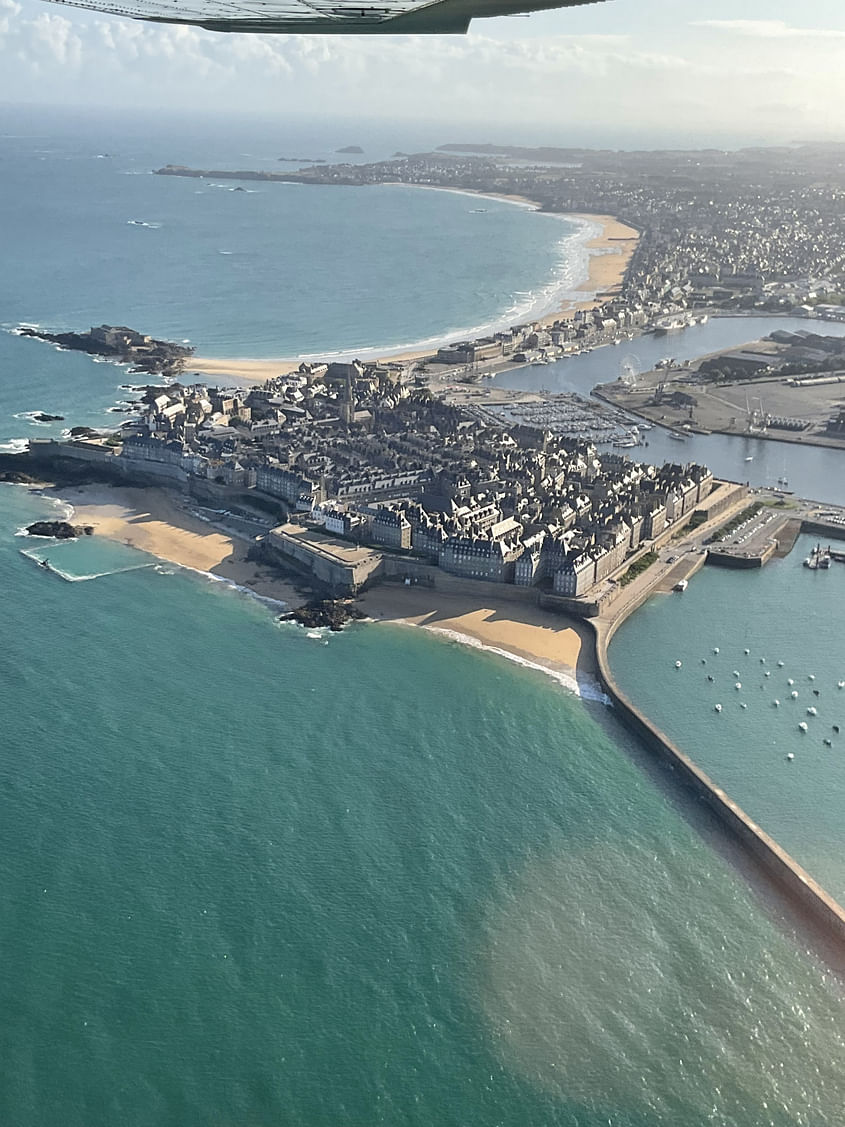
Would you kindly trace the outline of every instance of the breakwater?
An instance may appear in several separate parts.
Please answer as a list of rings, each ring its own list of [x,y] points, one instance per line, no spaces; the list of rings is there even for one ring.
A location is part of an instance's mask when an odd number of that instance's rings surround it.
[[[648,589],[637,599],[623,608],[616,619],[592,621],[596,640],[596,666],[603,689],[614,705],[617,717],[659,761],[670,769],[684,789],[706,804],[718,820],[764,875],[789,902],[821,929],[823,936],[834,939],[838,954],[845,952],[845,909],[832,897],[769,835],[628,698],[617,685],[609,666],[607,650],[615,632],[626,618],[650,597],[652,590]]]

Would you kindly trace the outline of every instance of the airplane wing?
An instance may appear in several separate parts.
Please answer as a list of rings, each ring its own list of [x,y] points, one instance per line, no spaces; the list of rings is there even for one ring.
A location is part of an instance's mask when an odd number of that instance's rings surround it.
[[[154,22],[195,25],[212,31],[246,33],[355,34],[432,34],[465,33],[472,18],[521,14],[533,11],[578,6],[603,0],[375,0],[371,3],[366,0],[50,0],[57,3]]]

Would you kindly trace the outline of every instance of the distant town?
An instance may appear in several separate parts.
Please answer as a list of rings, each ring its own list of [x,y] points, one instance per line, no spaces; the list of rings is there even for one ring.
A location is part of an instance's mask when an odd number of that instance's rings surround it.
[[[293,171],[203,170],[171,165],[158,169],[156,174],[220,179],[275,180],[308,184],[367,185],[394,183],[447,188],[527,198],[546,212],[608,214],[637,229],[641,237],[617,299],[599,305],[589,325],[601,333],[696,309],[784,311],[817,304],[828,306],[836,317],[845,317],[840,294],[845,275],[845,145],[819,144],[737,150],[618,152],[603,150],[505,147],[446,145],[432,154],[402,155],[378,163],[321,165]]]

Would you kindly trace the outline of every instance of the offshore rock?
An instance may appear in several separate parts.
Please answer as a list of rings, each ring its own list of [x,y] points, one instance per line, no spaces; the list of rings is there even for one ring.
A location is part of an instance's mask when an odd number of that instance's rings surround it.
[[[29,535],[59,539],[71,539],[86,535],[93,535],[93,526],[74,526],[65,521],[37,521],[26,527],[26,531]]]
[[[125,326],[103,326],[93,327],[87,332],[68,332],[54,333],[27,326],[20,329],[20,335],[46,341],[72,351],[80,351],[122,363],[132,364],[135,371],[173,376],[183,371],[186,361],[193,353],[193,348],[180,344],[156,339]]]

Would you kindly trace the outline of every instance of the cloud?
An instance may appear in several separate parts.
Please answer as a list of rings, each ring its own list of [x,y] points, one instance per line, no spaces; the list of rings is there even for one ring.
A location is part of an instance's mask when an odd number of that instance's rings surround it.
[[[706,28],[730,33],[741,36],[767,40],[806,39],[822,40],[845,39],[845,29],[804,28],[792,26],[781,20],[725,20],[713,19],[693,21],[690,26]]]
[[[455,123],[484,122],[537,136],[548,126],[548,139],[578,136],[604,145],[609,134],[623,144],[634,134],[639,145],[646,131],[683,137],[686,144],[718,131],[751,135],[759,126],[769,138],[781,126],[788,137],[835,126],[829,108],[845,99],[845,78],[837,55],[819,49],[826,38],[838,47],[845,33],[794,28],[784,20],[706,20],[682,25],[661,36],[660,25],[645,19],[619,34],[596,17],[591,33],[573,35],[571,20],[563,18],[542,36],[513,34],[522,27],[513,21],[477,23],[467,36],[326,37],[214,34],[195,27],[158,25],[68,8],[59,13],[35,0],[0,0],[0,100],[112,105],[120,108],[302,113]],[[784,105],[782,123],[767,106]],[[720,35],[718,47],[701,28]],[[749,52],[748,37],[754,37],[759,47]]]

